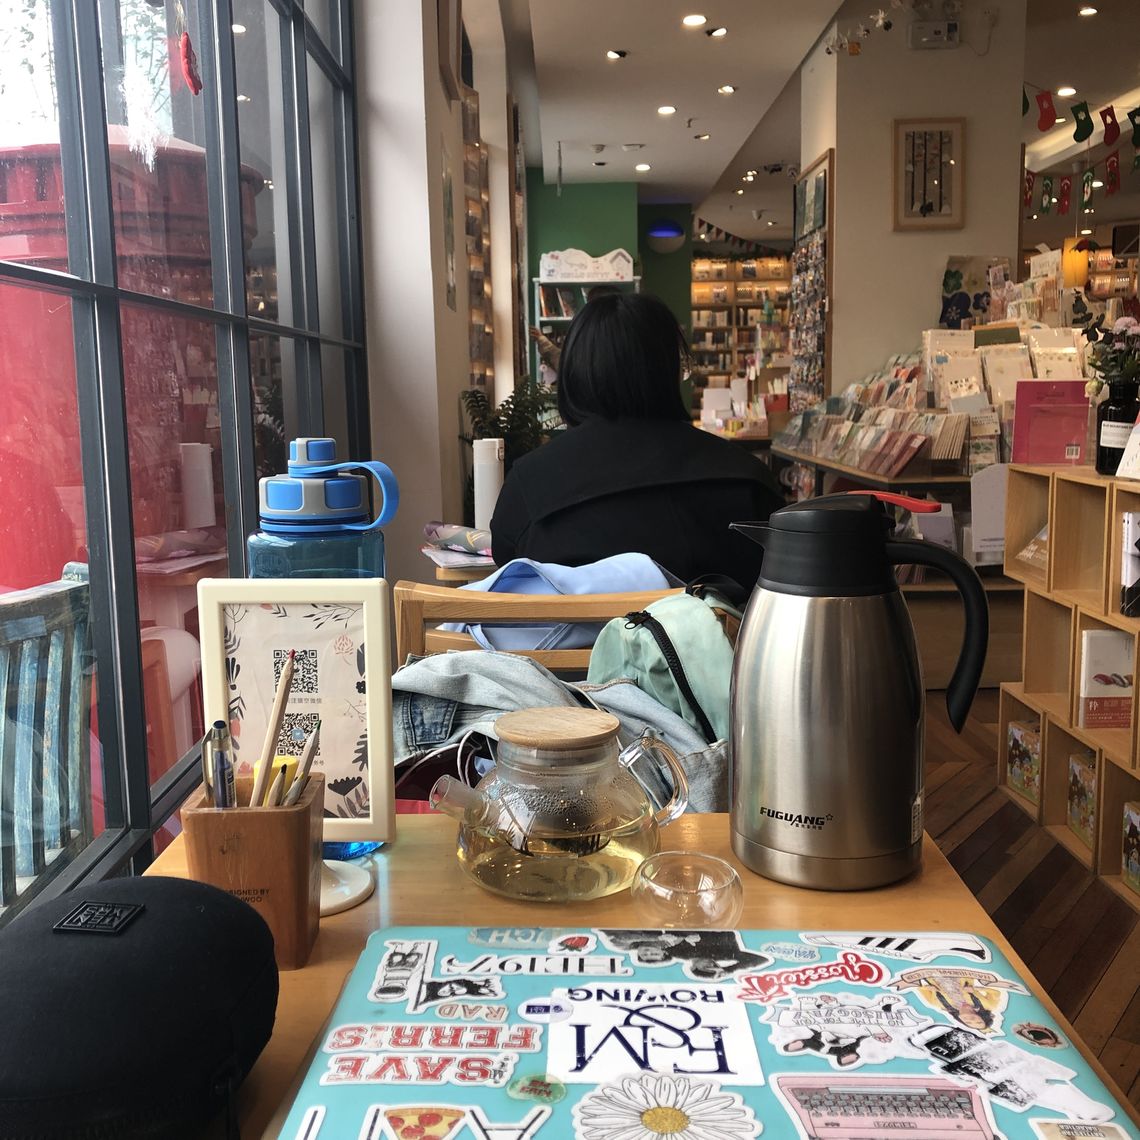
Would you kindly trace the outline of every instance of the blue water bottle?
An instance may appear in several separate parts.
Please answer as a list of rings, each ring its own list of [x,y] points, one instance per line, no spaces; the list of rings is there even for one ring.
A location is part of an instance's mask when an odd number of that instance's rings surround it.
[[[315,437],[291,440],[287,474],[261,478],[259,499],[260,531],[247,538],[249,573],[251,578],[330,577],[383,577],[385,573],[384,538],[379,528],[392,519],[400,501],[397,481],[389,467],[379,461],[337,463],[335,439]],[[326,859],[348,859],[369,853],[381,845],[376,841],[324,843],[323,854]],[[377,481],[380,491],[379,513],[375,519],[370,518],[368,487],[369,475]]]

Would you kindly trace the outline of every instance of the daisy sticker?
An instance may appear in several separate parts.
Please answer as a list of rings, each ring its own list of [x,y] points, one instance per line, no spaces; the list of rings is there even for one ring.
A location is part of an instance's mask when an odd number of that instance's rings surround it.
[[[647,1073],[638,1078],[627,1078],[616,1085],[598,1086],[573,1107],[576,1140],[655,1140],[662,1137],[672,1140],[748,1140],[760,1134],[762,1127],[738,1094],[723,1092],[717,1083],[652,1073]]]

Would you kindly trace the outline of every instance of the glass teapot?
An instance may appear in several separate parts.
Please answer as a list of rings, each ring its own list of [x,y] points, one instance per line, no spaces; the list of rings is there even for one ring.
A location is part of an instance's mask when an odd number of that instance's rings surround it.
[[[674,752],[649,731],[619,753],[617,735],[620,722],[611,714],[591,709],[558,707],[523,710],[499,716],[494,727],[499,740],[496,765],[473,789],[449,776],[439,778],[429,796],[431,806],[460,819],[457,854],[464,871],[482,887],[508,897],[560,902],[601,897],[628,888],[640,863],[658,850],[659,828],[679,816],[688,804],[688,789],[684,771]]]

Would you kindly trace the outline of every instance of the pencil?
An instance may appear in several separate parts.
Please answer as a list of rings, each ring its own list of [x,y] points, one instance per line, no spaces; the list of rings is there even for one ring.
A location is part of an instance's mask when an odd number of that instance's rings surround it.
[[[282,764],[278,769],[277,774],[274,778],[266,797],[265,806],[272,808],[280,805],[283,791],[284,791],[284,784],[286,765]]]
[[[321,722],[319,718],[315,727],[304,747],[294,779],[282,801],[283,806],[290,806],[296,803],[303,793],[316,752]]]
[[[295,650],[290,649],[277,684],[274,702],[267,727],[267,731],[256,773],[249,806],[260,806],[263,802],[278,738],[280,734],[293,676],[295,664]]]

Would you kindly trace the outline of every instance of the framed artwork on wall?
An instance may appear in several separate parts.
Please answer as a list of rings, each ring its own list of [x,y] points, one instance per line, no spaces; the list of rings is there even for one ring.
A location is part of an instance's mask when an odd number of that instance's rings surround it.
[[[449,100],[454,100],[460,96],[462,33],[461,0],[436,0],[438,37],[438,50],[441,79]]]
[[[894,120],[893,127],[893,227],[895,231],[918,231],[960,229],[965,226],[965,120],[961,118]]]
[[[221,720],[230,725],[236,774],[251,774],[260,754],[281,671],[290,650],[295,650],[295,667],[276,753],[297,756],[319,720],[319,745],[312,767],[325,775],[324,841],[391,840],[395,834],[391,718],[389,589],[383,579],[201,579],[198,584],[205,724]]]

